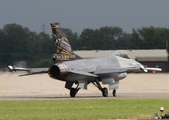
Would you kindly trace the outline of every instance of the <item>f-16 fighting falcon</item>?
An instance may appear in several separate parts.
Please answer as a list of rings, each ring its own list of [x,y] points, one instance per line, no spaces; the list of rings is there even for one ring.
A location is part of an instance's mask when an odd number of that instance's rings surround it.
[[[115,98],[116,94],[116,89],[118,89],[119,83],[120,80],[124,79],[127,75],[127,73],[134,72],[147,72],[150,70],[161,71],[161,68],[151,68],[145,67],[140,63],[128,57],[127,54],[121,54],[113,53],[106,56],[92,59],[83,59],[77,55],[73,53],[71,46],[62,29],[59,23],[53,22],[55,23],[51,23],[51,26],[56,48],[56,54],[53,55],[52,59],[57,62],[48,68],[24,68],[9,66],[7,67],[12,71],[27,71],[28,73],[23,75],[28,75],[44,73],[48,73],[51,78],[65,82],[65,88],[66,88],[71,91],[70,92],[70,97],[75,97],[79,90],[82,89],[87,89],[88,84],[91,83],[95,85],[102,93],[103,96],[106,97],[108,96],[108,90],[105,86],[104,89],[100,83],[109,85],[109,90],[110,90],[114,91],[112,93]],[[74,88],[73,86],[75,83],[76,87]]]

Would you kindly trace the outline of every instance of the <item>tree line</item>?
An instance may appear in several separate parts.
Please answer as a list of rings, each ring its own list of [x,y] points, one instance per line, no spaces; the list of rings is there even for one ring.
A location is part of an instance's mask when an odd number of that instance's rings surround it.
[[[98,29],[94,29],[86,28],[79,34],[76,32],[72,32],[72,30],[68,28],[64,29],[66,37],[68,38],[73,50],[115,50],[124,49],[122,50],[129,49],[166,49],[166,40],[169,40],[169,28],[159,27],[144,27],[137,29],[133,29],[131,33],[124,32],[122,28],[115,26],[114,27],[110,26],[105,26]],[[21,61],[26,61],[28,67],[47,67],[54,62],[52,62],[51,55],[56,52],[54,41],[51,35],[47,34],[43,32],[38,33],[30,30],[26,27],[22,27],[22,26],[15,23],[11,23],[13,24],[8,24],[4,25],[2,29],[0,29],[0,67],[3,67],[9,64],[17,64],[14,62]],[[52,30],[51,33],[52,35]]]

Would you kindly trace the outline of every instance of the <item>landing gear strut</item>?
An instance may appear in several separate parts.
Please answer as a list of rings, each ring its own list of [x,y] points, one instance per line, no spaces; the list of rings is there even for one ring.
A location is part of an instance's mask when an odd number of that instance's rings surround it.
[[[78,84],[76,88],[71,88],[70,91],[70,95],[71,97],[75,97],[78,92],[80,88],[79,89],[79,85]]]
[[[96,82],[92,82],[102,93],[103,97],[108,97],[108,89],[104,87],[105,88],[102,88],[98,80],[94,81]]]

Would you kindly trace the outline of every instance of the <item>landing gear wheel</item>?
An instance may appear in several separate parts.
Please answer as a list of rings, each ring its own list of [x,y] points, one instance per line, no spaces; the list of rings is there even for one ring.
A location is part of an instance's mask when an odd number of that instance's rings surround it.
[[[78,91],[76,88],[71,88],[70,92],[70,96],[73,97],[75,97]]]
[[[116,96],[116,90],[114,89],[112,93],[115,98]]]
[[[108,95],[108,89],[107,88],[103,88],[102,91],[102,93],[103,97],[107,97]]]

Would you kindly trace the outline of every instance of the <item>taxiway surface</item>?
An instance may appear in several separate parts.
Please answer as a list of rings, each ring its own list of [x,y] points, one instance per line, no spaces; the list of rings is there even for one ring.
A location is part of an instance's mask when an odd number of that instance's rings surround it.
[[[48,99],[52,100],[65,99],[91,99],[89,98],[98,99],[105,99],[102,95],[100,91],[93,85],[92,84],[88,85],[88,90],[80,90],[77,95],[76,98],[70,98],[69,95],[69,90],[65,89],[64,86],[64,82],[52,79],[46,74],[33,75],[29,76],[19,77],[18,74],[14,73],[13,74],[9,73],[8,72],[4,73],[1,72],[0,77],[0,100],[44,100]],[[163,73],[154,74],[148,73],[150,74],[128,74],[128,76],[124,79],[120,81],[119,89],[117,89],[117,97],[115,98],[111,96],[112,91],[109,91],[109,97],[107,98],[112,98],[116,99],[121,98],[126,98],[124,99],[131,98],[169,98],[169,74],[161,74]]]

